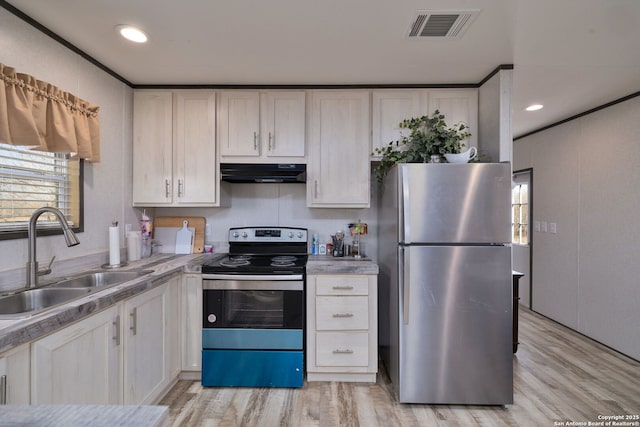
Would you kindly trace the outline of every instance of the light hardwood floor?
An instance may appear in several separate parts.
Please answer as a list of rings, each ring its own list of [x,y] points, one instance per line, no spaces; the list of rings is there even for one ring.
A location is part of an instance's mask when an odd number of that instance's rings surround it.
[[[160,403],[170,406],[171,426],[328,426],[385,426],[551,426],[572,423],[600,422],[599,416],[629,416],[640,415],[640,363],[617,353],[589,339],[526,309],[520,309],[520,346],[514,358],[514,405],[500,407],[399,404],[393,394],[388,377],[384,371],[379,373],[377,384],[305,382],[303,389],[233,388],[202,388],[198,381],[179,381]]]

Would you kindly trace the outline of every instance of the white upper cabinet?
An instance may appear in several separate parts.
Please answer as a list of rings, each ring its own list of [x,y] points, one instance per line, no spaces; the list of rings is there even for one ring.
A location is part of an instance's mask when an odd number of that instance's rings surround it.
[[[370,206],[370,103],[369,91],[313,91],[312,96],[309,137],[309,157],[307,171],[307,206],[312,207],[342,207],[364,208]]]
[[[477,89],[472,88],[468,89],[425,89],[373,90],[372,95],[372,144],[371,151],[373,160],[377,160],[381,156],[373,154],[374,149],[384,147],[390,142],[400,140],[402,130],[406,136],[410,135],[407,130],[400,129],[399,124],[405,119],[433,114],[436,109],[444,114],[447,125],[451,127],[462,122],[469,126],[469,131],[472,135],[469,140],[464,142],[468,146],[477,146],[478,118],[478,100]]]
[[[236,91],[227,91],[220,94],[218,114],[218,134],[221,157],[232,156],[260,156],[259,142],[260,126],[260,101],[258,92]]]
[[[178,92],[174,94],[175,131],[174,142],[175,169],[174,180],[174,204],[183,205],[212,205],[216,203],[216,185],[219,181],[216,153],[215,136],[215,93],[211,91],[197,92]]]
[[[143,206],[166,205],[172,203],[173,190],[171,186],[173,182],[173,141],[172,137],[173,127],[172,93],[168,91],[146,91],[142,92],[134,92],[133,121],[133,202],[134,206]]]
[[[218,137],[220,145],[221,162],[248,162],[304,162],[305,156],[305,92],[276,91],[270,92],[246,91],[224,91],[220,93],[218,108]]]
[[[374,149],[387,146],[389,142],[400,140],[402,129],[398,126],[402,121],[408,118],[420,116],[424,114],[423,109],[421,109],[421,92],[417,90],[377,90],[372,92],[372,147],[371,151],[373,158],[380,158],[379,155],[374,154]]]
[[[304,158],[305,154],[305,92],[268,92],[261,95],[261,145],[267,157],[295,157]]]
[[[191,91],[134,91],[133,191],[134,206],[219,206],[219,171],[216,154],[215,131],[215,92],[207,90],[195,90]]]
[[[445,120],[448,126],[452,127],[462,122],[469,127],[468,131],[472,134],[469,140],[465,141],[465,145],[469,147],[477,147],[478,127],[478,89],[434,89],[429,91],[428,96],[429,114],[436,110],[445,115]]]

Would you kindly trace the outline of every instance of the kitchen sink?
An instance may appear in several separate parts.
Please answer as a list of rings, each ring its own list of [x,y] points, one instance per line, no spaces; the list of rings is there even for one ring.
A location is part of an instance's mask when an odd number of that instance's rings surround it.
[[[13,315],[30,315],[48,308],[61,304],[90,293],[91,288],[40,288],[26,290],[18,293],[2,297],[0,297],[0,316]]]
[[[43,287],[34,289],[29,289],[6,296],[0,298],[0,318],[18,318],[33,315],[46,309],[68,302],[85,295],[95,292],[104,288],[122,283],[153,272],[152,270],[106,271],[97,270],[82,273],[74,277],[66,278]]]
[[[151,270],[132,270],[130,271],[97,271],[85,272],[80,275],[63,280],[47,286],[47,288],[97,288],[109,286],[125,282],[150,273],[153,271]]]

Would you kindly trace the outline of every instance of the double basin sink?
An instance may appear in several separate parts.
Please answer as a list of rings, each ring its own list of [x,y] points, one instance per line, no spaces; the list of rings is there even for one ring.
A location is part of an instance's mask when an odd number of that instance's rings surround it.
[[[129,281],[152,272],[152,270],[131,270],[127,271],[89,271],[39,288],[29,289],[8,295],[0,298],[0,318],[12,318],[29,316],[61,304],[69,302],[75,299],[106,288]]]

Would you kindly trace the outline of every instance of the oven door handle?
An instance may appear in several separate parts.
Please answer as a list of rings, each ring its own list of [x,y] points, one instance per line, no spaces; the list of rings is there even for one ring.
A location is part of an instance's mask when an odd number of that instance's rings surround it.
[[[262,291],[304,291],[304,281],[249,281],[227,280],[203,280],[203,290],[243,291],[251,291],[255,290]]]
[[[223,280],[246,281],[298,281],[303,280],[303,274],[270,275],[236,275],[214,274],[202,274],[202,280]]]

